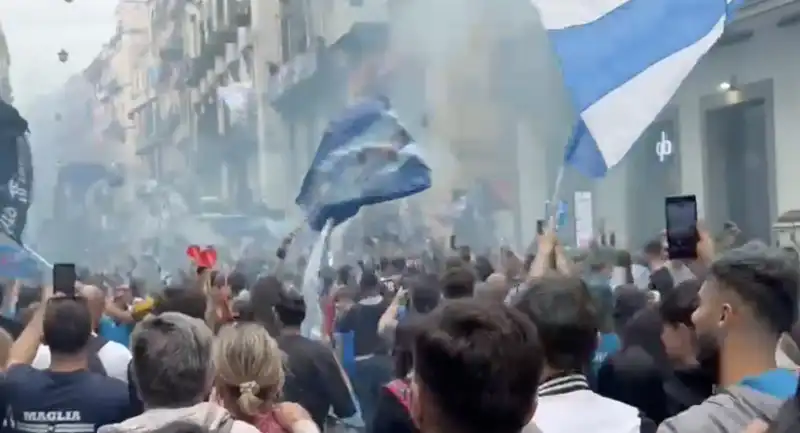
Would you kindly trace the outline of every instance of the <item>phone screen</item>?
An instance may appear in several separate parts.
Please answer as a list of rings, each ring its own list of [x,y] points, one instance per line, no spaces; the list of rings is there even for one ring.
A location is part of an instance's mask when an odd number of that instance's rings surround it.
[[[666,232],[668,253],[671,259],[675,259],[696,258],[696,247],[698,239],[697,230],[697,208],[695,195],[688,196],[668,197],[665,202]]]
[[[53,265],[53,286],[54,292],[60,292],[67,296],[73,296],[75,293],[75,285],[77,278],[75,264],[69,263],[57,263]]]

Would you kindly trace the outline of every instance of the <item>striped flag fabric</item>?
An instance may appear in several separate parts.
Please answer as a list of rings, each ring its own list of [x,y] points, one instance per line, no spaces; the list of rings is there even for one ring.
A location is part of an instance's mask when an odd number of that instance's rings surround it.
[[[303,180],[296,202],[305,212],[310,226],[314,231],[321,231],[329,219],[335,226],[356,215],[362,207],[404,198],[426,190],[431,187],[431,170],[424,158],[419,146],[400,122],[387,99],[378,97],[366,100],[349,107],[337,118],[330,122],[323,136],[311,165]]]
[[[740,1],[730,0],[531,0],[538,11],[560,64],[566,87],[579,118],[565,153],[565,162],[589,177],[604,177],[607,171],[620,162],[639,137],[674,95],[682,82],[698,62],[721,37],[732,12]]]

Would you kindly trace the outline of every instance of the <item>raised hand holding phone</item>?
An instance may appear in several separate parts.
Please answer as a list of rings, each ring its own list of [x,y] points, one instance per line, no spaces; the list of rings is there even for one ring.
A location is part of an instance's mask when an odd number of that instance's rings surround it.
[[[693,195],[687,195],[683,196],[674,196],[665,198],[665,210],[667,251],[670,259],[695,259],[698,255],[697,250],[700,239],[697,225],[698,221],[696,197]]]
[[[75,294],[77,278],[76,267],[74,263],[55,263],[52,271],[53,279],[53,288],[56,293],[60,293],[66,296],[74,296]]]

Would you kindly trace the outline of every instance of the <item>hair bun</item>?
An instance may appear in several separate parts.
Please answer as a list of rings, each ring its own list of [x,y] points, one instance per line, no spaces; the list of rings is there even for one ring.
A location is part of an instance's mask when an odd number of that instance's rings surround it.
[[[249,381],[243,383],[239,385],[239,390],[241,394],[250,394],[255,395],[259,393],[260,387],[255,381]]]

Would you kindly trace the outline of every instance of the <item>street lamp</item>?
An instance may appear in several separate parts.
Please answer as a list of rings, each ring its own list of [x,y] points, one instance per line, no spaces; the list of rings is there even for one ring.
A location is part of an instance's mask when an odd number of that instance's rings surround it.
[[[58,58],[61,63],[65,63],[67,62],[69,58],[69,53],[65,50],[63,49],[58,52]]]

